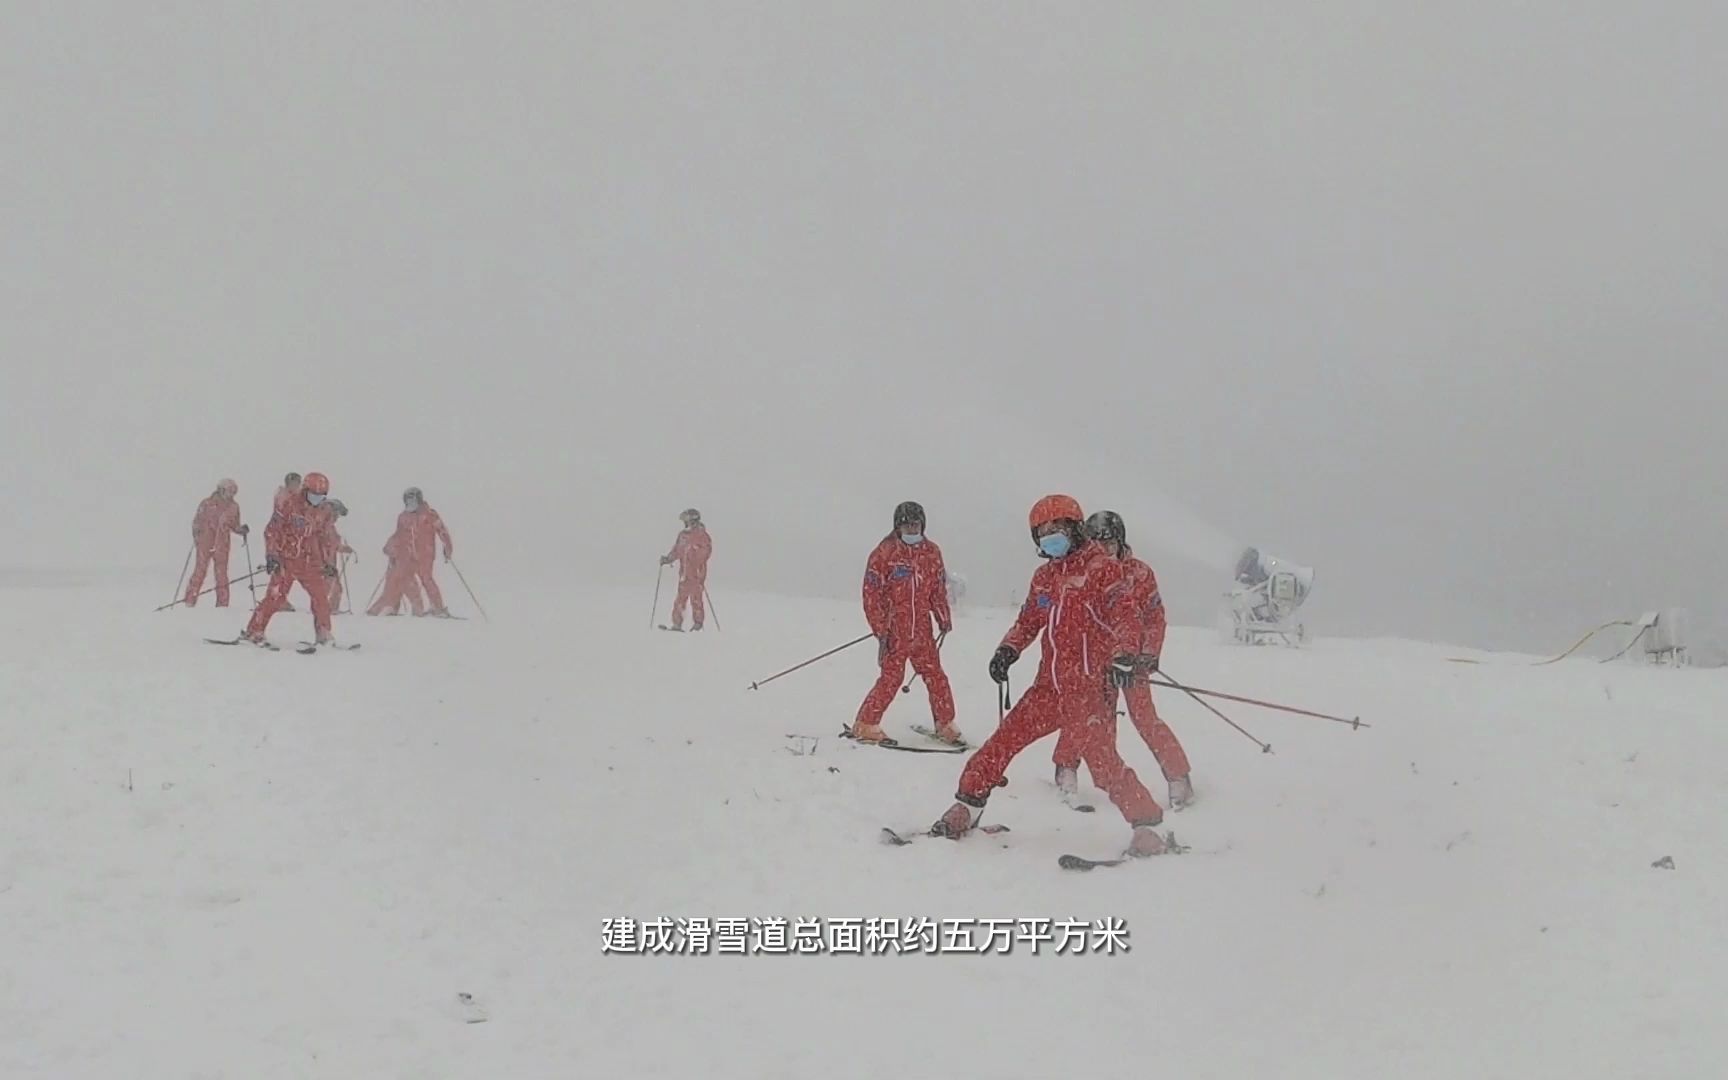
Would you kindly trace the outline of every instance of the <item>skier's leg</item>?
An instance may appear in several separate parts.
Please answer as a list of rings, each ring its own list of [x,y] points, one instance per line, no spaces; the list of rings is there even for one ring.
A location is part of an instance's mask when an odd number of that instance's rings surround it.
[[[971,757],[963,770],[958,786],[959,795],[980,800],[987,798],[993,788],[1004,783],[1006,768],[1016,755],[1032,743],[1056,730],[1062,724],[1054,690],[1035,683],[1008,713],[999,727]]]
[[[215,588],[216,606],[220,608],[228,607],[230,603],[229,567],[229,547],[224,544],[219,544],[212,554],[212,571],[215,577]]]
[[[884,737],[879,726],[884,715],[899,689],[907,658],[903,652],[893,651],[882,659],[878,678],[861,705],[853,726],[854,735],[864,741],[877,741]]]
[[[207,567],[212,554],[206,550],[198,549],[195,554],[196,565],[188,582],[183,599],[187,606],[195,606],[198,595],[202,589]]]
[[[441,613],[446,609],[439,589],[434,579],[434,563],[430,560],[425,560],[418,568],[417,574],[423,584],[432,611]]]
[[[705,622],[706,611],[705,604],[705,582],[702,576],[693,576],[690,583],[690,599],[693,629],[701,629]]]
[[[1139,680],[1123,692],[1130,718],[1155,758],[1166,780],[1172,782],[1186,779],[1190,771],[1190,764],[1180,743],[1174,733],[1157,713],[1150,686]]]
[[[322,574],[322,567],[307,562],[296,566],[296,574],[309,596],[314,620],[315,640],[321,643],[332,639],[332,628],[329,584]]]
[[[384,585],[379,597],[367,610],[367,616],[377,616],[387,611],[394,612],[399,609],[403,596],[403,578],[399,562],[393,558],[387,566]]]
[[[423,615],[426,609],[424,593],[421,586],[417,566],[405,563],[403,570],[404,587],[403,592],[409,603],[412,614],[416,616]]]
[[[940,655],[933,639],[925,638],[915,644],[910,658],[913,669],[921,678],[925,685],[928,695],[933,718],[939,731],[953,727],[956,711],[951,685],[940,663]]]
[[[963,835],[975,826],[993,789],[1006,783],[1005,770],[1014,757],[1027,746],[1060,726],[1061,720],[1056,696],[1051,689],[1036,683],[1007,715],[999,727],[970,758],[963,770],[956,791],[956,802],[930,827],[933,835],[956,837]]]
[[[681,576],[672,606],[670,624],[673,629],[682,629],[684,621],[684,614],[690,600],[689,582]]]
[[[1067,726],[1077,728],[1081,744],[1081,755],[1097,785],[1104,790],[1129,823],[1137,827],[1155,825],[1162,821],[1163,810],[1138,778],[1134,770],[1123,761],[1116,744],[1116,727],[1113,714],[1107,718],[1096,714],[1095,709],[1070,714]]]
[[[285,572],[278,572],[272,576],[264,597],[260,602],[245,630],[245,636],[254,639],[261,639],[270,620],[283,606],[287,593],[293,582],[293,578]]]

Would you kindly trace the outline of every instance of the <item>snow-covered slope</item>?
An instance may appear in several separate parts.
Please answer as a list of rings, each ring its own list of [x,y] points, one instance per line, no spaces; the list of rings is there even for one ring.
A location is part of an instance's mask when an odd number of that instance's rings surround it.
[[[1372,731],[1223,704],[1277,752],[1267,756],[1187,699],[1162,691],[1158,702],[1194,758],[1201,803],[1167,821],[1194,853],[1081,876],[1056,869],[1058,853],[1112,854],[1127,830],[1109,805],[1082,816],[1056,803],[1047,740],[1021,756],[987,814],[1011,834],[893,848],[877,842],[880,826],[922,827],[948,806],[963,756],[895,754],[836,741],[873,675],[873,649],[862,645],[753,692],[748,684],[862,632],[851,606],[718,592],[720,628],[695,637],[648,630],[648,592],[484,594],[492,622],[341,618],[337,632],[363,650],[307,657],[200,643],[238,630],[245,608],[149,613],[154,595],[72,587],[0,591],[0,1076],[11,1078],[808,1077],[1716,1077],[1728,1066],[1719,1013],[1728,992],[1728,671],[1656,671],[1580,660],[1534,668],[1506,655],[1458,665],[1458,650],[1397,641],[1321,641],[1305,652],[1223,648],[1210,632],[1173,630],[1166,668],[1189,683],[1362,716]],[[603,919],[673,917],[1125,919],[1127,954],[772,955],[603,955]],[[995,725],[995,694],[983,668],[1008,614],[965,614],[946,648],[966,731],[980,739]],[[888,714],[891,730],[929,716],[918,687]],[[1158,780],[1149,754],[1124,724],[1123,751],[1144,778]],[[277,641],[307,636],[305,613],[278,617]]]

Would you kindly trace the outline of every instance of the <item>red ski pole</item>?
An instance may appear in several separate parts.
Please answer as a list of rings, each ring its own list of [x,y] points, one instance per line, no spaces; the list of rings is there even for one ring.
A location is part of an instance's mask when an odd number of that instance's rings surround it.
[[[1349,725],[1353,728],[1367,728],[1372,726],[1362,722],[1358,718],[1346,718],[1267,701],[1210,690],[1182,685],[1172,680],[1165,682],[1154,682],[1153,685],[1162,685],[1191,694],[1203,695],[1217,698],[1330,721]]]
[[[188,550],[183,566],[180,577],[175,590],[175,598],[179,599],[181,595],[181,589],[184,583],[190,563],[196,547],[196,540],[194,539]],[[163,610],[159,608],[156,610]]]
[[[718,619],[717,612],[714,606],[711,595],[703,584],[703,592],[707,606],[707,613],[712,617],[717,632],[721,631],[722,628]]]
[[[751,683],[748,689],[753,690],[793,672],[865,641],[873,639],[875,635],[871,633],[867,633],[855,639],[767,678]]]
[[[1176,681],[1161,670],[1168,682],[1164,684],[1189,694],[1196,702],[1260,747],[1262,753],[1273,753],[1271,744],[1262,742],[1192,690]]]

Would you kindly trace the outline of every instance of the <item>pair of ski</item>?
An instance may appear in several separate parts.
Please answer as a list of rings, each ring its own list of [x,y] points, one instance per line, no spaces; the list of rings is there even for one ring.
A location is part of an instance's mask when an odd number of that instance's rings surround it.
[[[345,645],[332,642],[320,647],[317,643],[299,642],[295,650],[299,654],[310,655],[318,651],[321,647],[335,649],[341,651],[353,651],[360,648],[359,644]],[[243,636],[232,639],[218,639],[204,638],[205,643],[231,646],[246,643],[271,651],[280,651],[280,647],[268,642],[249,643]]]
[[[688,632],[683,627],[674,627],[663,624],[659,624],[658,629],[662,631],[682,633]],[[690,632],[700,632],[702,628],[696,627],[689,631]]]
[[[965,753],[973,748],[965,742],[952,743],[940,738],[933,729],[915,724],[910,730],[930,740],[934,745],[907,744],[887,737],[879,741],[863,742],[858,745],[877,747],[884,749],[918,753]],[[840,738],[850,740],[854,738],[851,728],[847,726],[839,734]]]
[[[1064,854],[1058,857],[1058,867],[1068,871],[1085,872],[1100,868],[1116,867],[1156,856],[1137,856],[1125,853],[1119,856],[1107,859],[1095,859],[1073,854]],[[881,838],[883,842],[892,846],[906,846],[921,838],[929,838],[936,835],[927,830],[919,832],[901,832],[884,826],[881,831]],[[1165,833],[1166,854],[1182,854],[1191,851],[1190,847],[1178,843],[1174,833]],[[1011,831],[1007,825],[978,825],[973,831],[989,835],[997,835]]]

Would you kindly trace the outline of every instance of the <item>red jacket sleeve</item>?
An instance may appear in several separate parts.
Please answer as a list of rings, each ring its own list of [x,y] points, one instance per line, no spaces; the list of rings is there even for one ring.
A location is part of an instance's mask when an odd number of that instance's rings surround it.
[[[1142,652],[1155,656],[1161,655],[1167,631],[1167,616],[1155,575],[1148,568],[1148,594],[1142,602],[1141,621],[1144,628]]]
[[[944,561],[939,548],[932,545],[934,567],[933,580],[930,586],[932,594],[929,602],[932,610],[935,614],[940,628],[951,628],[952,618],[948,598],[947,581]]]
[[[688,545],[688,531],[681,531],[676,538],[673,546],[667,554],[666,559],[673,561],[680,561],[686,552]]]
[[[880,545],[872,551],[868,560],[862,588],[863,609],[869,626],[873,634],[879,637],[889,632],[889,609],[887,593],[887,567]]]
[[[441,517],[434,510],[433,515],[433,522],[437,537],[442,541],[444,548],[444,554],[447,559],[453,556],[453,542],[449,531]]]
[[[219,524],[221,528],[231,533],[239,533],[241,526],[241,518],[239,506],[234,502],[229,502],[225,508],[222,519]]]
[[[1014,649],[1016,653],[1023,653],[1037,637],[1047,623],[1049,612],[1047,595],[1040,590],[1040,578],[1043,568],[1038,572],[1034,574],[1024,603],[1016,621],[1004,637],[1001,643]]]
[[[267,557],[275,556],[280,550],[283,530],[286,526],[286,518],[280,513],[273,513],[272,518],[265,531],[265,548]]]

